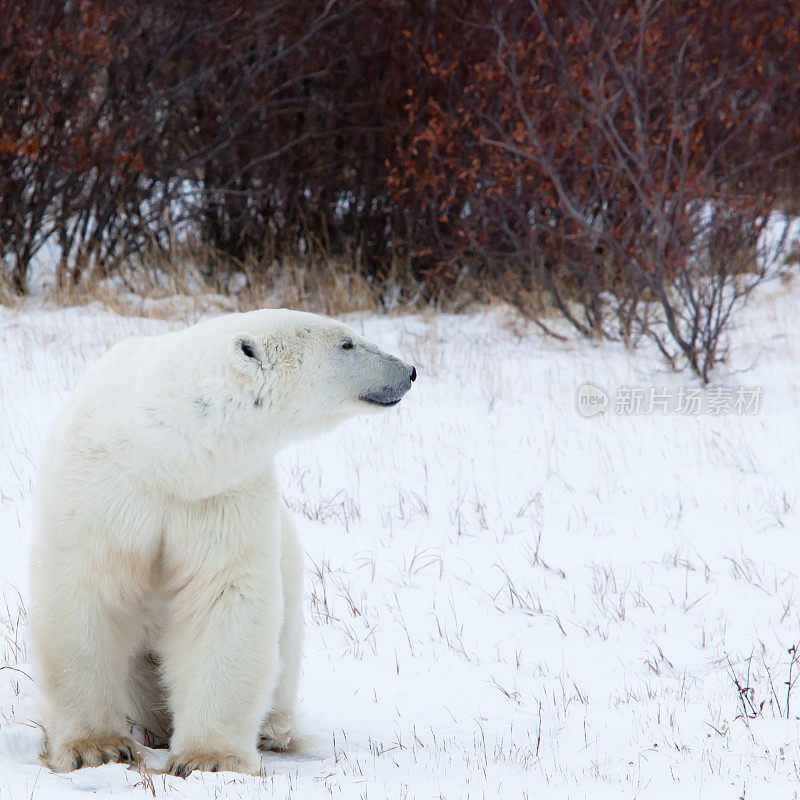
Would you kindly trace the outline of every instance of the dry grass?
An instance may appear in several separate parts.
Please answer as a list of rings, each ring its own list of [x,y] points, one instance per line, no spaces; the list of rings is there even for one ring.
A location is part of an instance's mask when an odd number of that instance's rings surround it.
[[[10,724],[16,721],[16,710],[21,694],[28,689],[32,679],[26,664],[26,648],[25,633],[27,612],[21,595],[15,587],[6,584],[0,586],[0,673],[6,672],[13,701],[9,706],[0,710],[0,723]]]
[[[238,261],[200,242],[174,242],[168,251],[154,245],[128,257],[109,274],[86,268],[78,285],[59,286],[54,275],[45,275],[33,293],[54,307],[88,306],[96,303],[121,315],[162,319],[190,319],[206,312],[246,311],[266,307],[286,307],[333,316],[364,311],[388,314],[443,312],[452,313],[474,312],[502,306],[514,306],[517,318],[526,318],[549,332],[551,324],[559,328],[559,312],[551,305],[547,291],[527,285],[513,269],[489,279],[464,270],[450,278],[420,279],[407,262],[397,261],[375,275],[355,259],[318,252],[310,254],[295,253],[281,261],[266,265],[254,255]],[[14,307],[26,301],[14,294],[9,284],[0,280],[0,305]]]
[[[0,306],[7,306],[9,307],[13,305],[16,299],[14,294],[11,289],[10,284],[6,281],[0,279]]]
[[[166,319],[176,317],[176,311],[195,309],[199,312],[212,311],[247,311],[257,308],[283,306],[330,315],[361,311],[372,311],[391,305],[381,291],[361,272],[345,262],[318,258],[307,260],[298,257],[264,268],[254,256],[236,262],[203,244],[177,244],[168,252],[152,247],[140,254],[130,257],[110,276],[95,272],[76,286],[48,287],[45,293],[48,300],[59,306],[86,305],[97,303],[120,314]],[[5,302],[13,302],[9,294]]]

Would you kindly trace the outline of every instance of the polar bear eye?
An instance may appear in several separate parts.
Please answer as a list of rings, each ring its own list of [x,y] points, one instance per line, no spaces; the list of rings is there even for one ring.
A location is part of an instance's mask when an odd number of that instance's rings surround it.
[[[244,338],[239,341],[239,347],[243,355],[254,360],[259,361],[257,349],[255,343],[248,339]]]
[[[354,344],[352,340],[350,339],[345,339],[341,344],[341,349],[346,350],[351,350],[354,348]]]

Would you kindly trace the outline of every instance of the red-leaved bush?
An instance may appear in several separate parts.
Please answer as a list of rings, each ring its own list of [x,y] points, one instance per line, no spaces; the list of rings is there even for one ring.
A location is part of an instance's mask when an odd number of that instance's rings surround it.
[[[149,244],[168,248],[184,230],[234,259],[255,258],[263,270],[276,269],[290,255],[318,265],[328,258],[421,297],[498,295],[534,313],[530,298],[545,296],[577,330],[589,335],[654,338],[669,360],[683,359],[705,379],[720,354],[720,334],[738,302],[762,277],[754,246],[769,215],[797,193],[800,137],[800,11],[797,0],[637,0],[513,0],[505,3],[459,0],[383,0],[110,2],[106,0],[0,2],[0,250],[7,278],[17,292],[24,292],[31,260],[47,239],[60,245],[59,281],[74,285],[87,272],[110,273],[124,256]]]
[[[435,276],[461,277],[470,269],[477,280],[509,281],[512,293],[545,287],[562,313],[581,333],[653,337],[670,361],[681,355],[705,379],[717,358],[720,332],[740,300],[763,275],[753,255],[759,232],[789,185],[782,180],[787,170],[798,165],[799,128],[797,51],[799,24],[796,3],[584,1],[528,2],[475,6],[461,26],[462,37],[477,54],[465,64],[459,57],[462,46],[447,38],[420,57],[439,84],[426,94],[411,96],[406,108],[415,134],[400,144],[390,184],[399,203],[416,208],[424,224],[417,227],[418,262],[431,264]]]

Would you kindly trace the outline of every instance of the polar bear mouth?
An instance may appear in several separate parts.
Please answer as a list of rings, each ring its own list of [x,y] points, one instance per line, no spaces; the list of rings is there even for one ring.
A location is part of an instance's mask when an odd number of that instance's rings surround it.
[[[399,404],[402,398],[398,398],[391,400],[386,400],[374,397],[363,395],[359,399],[370,404],[382,407],[390,407]]]

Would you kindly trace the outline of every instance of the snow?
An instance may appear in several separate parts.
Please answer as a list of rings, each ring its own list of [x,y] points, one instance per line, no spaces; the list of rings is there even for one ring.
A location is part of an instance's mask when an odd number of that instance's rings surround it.
[[[101,307],[49,308],[39,300],[0,311],[0,799],[75,797],[277,798],[645,798],[768,796],[796,797],[800,762],[800,686],[786,697],[792,645],[800,640],[797,405],[800,394],[800,343],[795,324],[799,287],[777,282],[758,293],[739,318],[724,386],[762,390],[756,414],[618,413],[614,399],[624,386],[676,393],[700,387],[689,375],[669,373],[652,350],[629,352],[616,345],[548,340],[502,309],[475,316],[352,317],[348,320],[385,348],[416,364],[420,378],[401,405],[380,416],[353,420],[336,431],[284,452],[280,465],[284,495],[298,520],[307,553],[306,609],[307,635],[299,709],[305,747],[298,755],[264,755],[262,777],[196,773],[186,780],[111,765],[55,776],[37,762],[36,689],[24,647],[31,490],[41,441],[70,388],[111,344],[132,334],[160,332],[196,319],[119,316]],[[612,398],[604,412],[586,418],[578,412],[578,391],[589,382]],[[149,767],[163,767],[165,753],[153,751]]]

